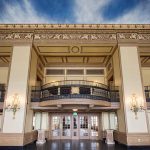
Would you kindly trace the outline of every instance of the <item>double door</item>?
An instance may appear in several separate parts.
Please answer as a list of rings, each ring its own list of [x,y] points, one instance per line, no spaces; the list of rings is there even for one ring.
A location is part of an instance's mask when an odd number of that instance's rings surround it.
[[[51,115],[50,123],[51,125],[50,129],[51,139],[98,139],[99,137],[99,119],[98,115],[94,114],[80,114],[76,115],[70,114],[54,114],[56,115]]]

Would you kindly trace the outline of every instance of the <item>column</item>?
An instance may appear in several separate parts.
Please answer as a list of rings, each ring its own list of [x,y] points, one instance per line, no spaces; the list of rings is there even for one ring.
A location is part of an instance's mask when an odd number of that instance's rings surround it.
[[[30,111],[29,105],[30,101],[29,94],[30,77],[31,69],[32,68],[30,64],[31,62],[31,55],[32,50],[30,44],[23,46],[15,46],[13,47],[12,58],[9,75],[8,87],[4,106],[3,124],[2,131],[0,138],[0,146],[22,146],[31,142],[32,132],[32,117],[33,113],[31,109]],[[12,110],[9,111],[5,108],[10,104],[12,105],[14,98],[15,93],[19,94],[18,95],[18,101],[20,108],[20,109],[16,111],[15,116],[15,118],[13,118],[13,114]],[[30,139],[27,137],[30,136]],[[24,132],[28,132],[27,134]]]
[[[30,46],[14,46],[13,49],[12,60],[11,64],[10,71],[8,86],[6,98],[5,103],[6,106],[8,103],[12,103],[14,94],[17,93],[19,98],[20,104],[20,110],[17,111],[15,117],[15,119],[13,119],[13,115],[12,111],[5,111],[4,114],[3,133],[23,133],[24,131],[25,115],[26,111],[27,95],[27,89],[28,79],[30,60],[31,50]]]
[[[115,63],[114,66],[120,64],[120,65],[117,70],[119,71],[118,77],[118,81],[117,78],[117,72],[115,77],[116,84],[121,85],[121,90],[120,99],[121,107],[119,111],[118,111],[119,131],[118,136],[119,142],[129,145],[149,145],[150,143],[149,142],[150,138],[148,135],[148,127],[146,114],[145,110],[137,113],[138,118],[135,117],[135,113],[130,110],[131,105],[132,95],[133,93],[136,94],[138,104],[143,103],[145,106],[146,102],[145,97],[142,80],[141,73],[140,59],[139,57],[138,50],[136,46],[120,46],[119,49],[118,53],[119,59],[120,59],[118,64]]]

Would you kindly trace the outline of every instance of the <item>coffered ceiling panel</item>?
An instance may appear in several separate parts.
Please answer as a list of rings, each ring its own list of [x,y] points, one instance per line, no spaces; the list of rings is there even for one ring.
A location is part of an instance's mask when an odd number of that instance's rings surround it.
[[[0,46],[0,66],[8,66],[10,61],[10,56],[12,52],[12,47],[8,46]]]
[[[43,47],[39,46],[38,49],[40,54],[45,55],[49,55],[53,54],[58,55],[58,54],[61,55],[59,54],[69,53],[69,47],[67,46],[41,46]]]
[[[103,53],[110,53],[112,49],[112,47],[111,46],[105,47],[107,46],[84,46],[83,45],[82,50],[81,52],[86,54],[87,53],[98,53],[96,54]]]
[[[139,49],[141,62],[142,67],[150,67],[150,47],[148,46],[141,46],[137,49]]]
[[[62,63],[62,57],[45,57],[46,62],[49,63]]]
[[[67,57],[67,62],[70,63],[83,63],[83,59],[85,58],[82,57]]]
[[[41,45],[35,45],[35,49],[36,48],[38,53],[42,59],[46,66],[53,66],[58,65],[62,66],[67,65],[80,65],[92,66],[90,65],[99,66],[105,66],[113,52],[116,47],[114,46],[116,45],[101,45],[95,44],[91,45],[83,44],[76,45],[72,45],[72,43],[68,43],[68,45],[60,45],[58,42],[58,45],[54,43],[54,45],[45,45],[47,46]]]
[[[105,58],[106,57],[89,57],[88,62],[89,63],[99,63],[99,64],[104,62]]]
[[[0,56],[0,66],[8,66],[8,65],[10,62],[10,57],[8,56]]]
[[[10,55],[12,51],[12,47],[6,46],[0,46],[0,56],[3,55]]]

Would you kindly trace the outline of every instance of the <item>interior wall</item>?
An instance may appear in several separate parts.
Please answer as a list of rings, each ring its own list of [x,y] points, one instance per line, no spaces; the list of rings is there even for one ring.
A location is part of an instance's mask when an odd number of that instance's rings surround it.
[[[0,84],[7,84],[8,73],[9,67],[0,67]]]
[[[37,61],[38,57],[35,51],[32,49],[32,53],[31,57],[30,66],[29,83],[29,91],[28,96],[29,94],[28,100],[26,117],[25,132],[29,132],[32,131],[33,127],[32,124],[33,126],[33,110],[31,109],[29,103],[30,105],[30,99],[31,101],[30,95],[31,95],[30,93],[31,89],[30,89],[31,87],[36,85],[37,69]]]
[[[119,54],[119,50],[118,49],[114,52],[113,57],[113,66],[114,78],[114,82],[115,86],[118,86],[120,91],[119,96],[120,94],[120,108],[121,109],[117,110],[118,122],[118,130],[121,132],[125,132],[126,130],[125,121],[124,110],[124,106],[122,98],[122,94],[121,83],[121,75],[120,68],[121,70],[120,66],[120,62],[119,58],[120,58]]]
[[[44,80],[44,84],[53,82],[58,81],[66,80],[65,79],[65,77],[63,76],[46,76]]]
[[[104,84],[107,84],[106,75],[106,68],[80,68],[74,67],[76,68],[57,68],[59,69],[104,69],[104,75],[87,75],[85,74],[85,70],[84,70],[84,74],[82,75],[65,75],[67,74],[61,75],[48,75],[44,74],[44,82],[43,82],[44,84],[57,81],[68,80],[86,80],[90,81],[97,82]],[[47,69],[49,68],[44,68]],[[57,69],[56,67],[55,69]]]

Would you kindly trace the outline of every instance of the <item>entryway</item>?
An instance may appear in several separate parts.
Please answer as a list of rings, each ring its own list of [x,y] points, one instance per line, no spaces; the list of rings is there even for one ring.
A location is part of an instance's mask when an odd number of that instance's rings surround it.
[[[51,123],[50,130],[50,135],[51,139],[99,139],[99,114],[78,114],[75,112],[72,114],[54,114],[50,115],[50,125]]]

